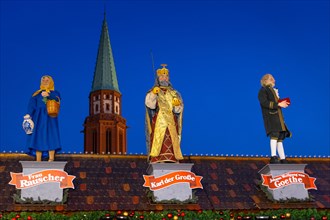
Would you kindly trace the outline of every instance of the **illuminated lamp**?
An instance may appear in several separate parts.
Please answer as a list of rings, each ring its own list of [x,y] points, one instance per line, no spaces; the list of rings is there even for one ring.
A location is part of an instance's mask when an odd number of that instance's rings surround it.
[[[111,214],[104,214],[106,215],[102,217],[98,220],[111,220],[115,219],[115,217],[110,215]]]
[[[114,219],[125,219],[123,220],[127,219],[125,220],[129,219],[129,217],[124,215],[116,215],[116,218]]]

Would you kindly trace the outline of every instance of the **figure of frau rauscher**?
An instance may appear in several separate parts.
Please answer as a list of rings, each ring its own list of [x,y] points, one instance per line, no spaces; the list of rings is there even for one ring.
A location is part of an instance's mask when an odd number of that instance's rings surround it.
[[[291,133],[288,129],[285,123],[282,111],[283,108],[287,108],[290,104],[287,100],[279,101],[279,94],[278,89],[275,88],[275,81],[274,77],[270,74],[265,74],[261,80],[261,89],[259,90],[258,97],[260,104],[262,112],[266,134],[270,137],[270,141],[271,155],[270,163],[288,163],[286,159],[283,144],[283,140],[288,137],[291,137]]]
[[[30,119],[34,125],[33,131],[27,132],[27,142],[26,146],[28,150],[28,154],[36,157],[36,161],[40,161],[44,158],[48,157],[50,159],[47,161],[54,161],[55,152],[61,149],[59,129],[58,118],[53,116],[52,117],[48,114],[46,104],[48,100],[53,100],[60,101],[60,93],[54,89],[54,82],[51,76],[45,75],[41,79],[40,89],[33,93],[32,97],[30,98],[28,106],[27,113],[24,117],[24,119]]]
[[[183,101],[179,92],[174,89],[173,88],[169,80],[169,71],[164,63],[162,68],[156,71],[157,75],[154,87],[150,90],[148,92],[145,99],[146,111],[146,133],[148,156],[150,163],[170,162],[178,162],[183,159],[180,147],[181,135],[182,127]]]

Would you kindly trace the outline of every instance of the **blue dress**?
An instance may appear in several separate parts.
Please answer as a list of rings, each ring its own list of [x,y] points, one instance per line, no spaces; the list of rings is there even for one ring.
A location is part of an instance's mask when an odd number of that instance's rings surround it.
[[[28,135],[27,140],[27,144],[26,146],[29,151],[28,152],[29,155],[35,156],[37,150],[43,152],[42,157],[48,157],[48,151],[53,150],[58,151],[61,149],[58,119],[57,117],[50,117],[47,112],[47,108],[40,91],[38,95],[31,97],[30,102],[29,100],[27,115],[28,113],[31,117],[34,124],[34,129],[32,134]],[[48,99],[57,101],[60,100],[60,96],[59,92],[55,91],[50,91],[49,94]]]

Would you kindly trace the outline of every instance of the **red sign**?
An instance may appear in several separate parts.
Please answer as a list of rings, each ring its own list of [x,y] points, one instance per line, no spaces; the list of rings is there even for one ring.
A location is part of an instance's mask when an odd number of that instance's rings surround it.
[[[290,172],[278,176],[272,177],[272,175],[267,175],[261,174],[262,176],[263,181],[262,185],[266,186],[270,189],[276,189],[287,186],[293,184],[303,184],[305,189],[317,189],[315,182],[316,178],[310,177],[306,174],[301,172]]]
[[[75,177],[75,176],[70,175],[69,176],[67,172],[60,170],[44,170],[27,175],[23,175],[23,173],[10,173],[12,180],[8,183],[11,185],[15,185],[17,190],[18,189],[22,189],[29,188],[42,184],[52,182],[58,182],[60,183],[60,187],[61,189],[68,188],[74,188],[73,182],[72,182]]]
[[[201,176],[197,176],[193,173],[188,171],[175,171],[156,178],[152,175],[143,175],[145,182],[143,186],[148,188],[149,186],[150,190],[154,191],[171,186],[171,185],[179,183],[189,183],[191,189],[199,188],[203,188],[201,182],[202,177]]]

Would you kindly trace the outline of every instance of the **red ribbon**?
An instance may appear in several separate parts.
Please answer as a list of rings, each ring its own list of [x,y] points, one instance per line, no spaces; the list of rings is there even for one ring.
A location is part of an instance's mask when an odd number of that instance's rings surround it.
[[[74,189],[73,181],[75,177],[75,176],[71,175],[68,175],[68,173],[64,171],[60,170],[44,170],[27,175],[23,175],[23,173],[10,173],[12,180],[8,183],[11,185],[15,185],[16,189],[22,189],[29,188],[42,184],[52,182],[58,182],[60,183],[60,187],[61,189],[68,188],[72,188]]]
[[[300,172],[291,172],[273,177],[271,176],[273,175],[266,175],[262,174],[262,177],[263,181],[262,185],[266,186],[270,189],[276,189],[287,186],[293,184],[304,184],[305,189],[317,189],[315,182],[316,178],[311,177],[307,174]]]
[[[174,184],[181,183],[189,183],[190,188],[192,189],[199,188],[203,188],[201,181],[203,177],[195,175],[194,173],[187,171],[175,171],[156,178],[152,175],[143,175],[145,182],[143,186],[148,188],[149,186],[150,190],[154,191],[168,187]]]

